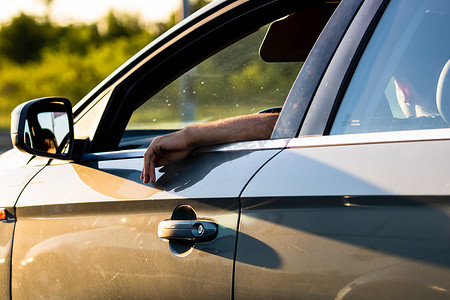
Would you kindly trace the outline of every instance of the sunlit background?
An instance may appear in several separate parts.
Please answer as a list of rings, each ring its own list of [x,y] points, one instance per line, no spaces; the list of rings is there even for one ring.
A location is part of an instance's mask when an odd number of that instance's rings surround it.
[[[0,0],[0,23],[8,22],[13,17],[17,15],[21,12],[32,15],[39,16],[44,16],[49,15],[52,21],[62,24],[79,23],[79,22],[90,23],[98,21],[107,14],[109,10],[113,10],[140,16],[144,21],[164,21],[168,19],[171,13],[177,12],[182,4],[181,0],[125,0],[62,0]]]
[[[74,105],[94,87],[118,67],[141,49],[178,22],[186,15],[208,4],[212,0],[46,0],[0,0],[0,154],[11,147],[9,137],[10,113],[18,104],[31,99],[48,96],[60,96],[68,98]]]

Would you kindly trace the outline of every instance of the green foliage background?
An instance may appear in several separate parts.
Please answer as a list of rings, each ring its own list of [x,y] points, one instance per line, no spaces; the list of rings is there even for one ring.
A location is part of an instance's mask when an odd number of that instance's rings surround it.
[[[10,23],[2,25],[0,29],[0,129],[8,129],[10,125],[10,114],[14,107],[23,102],[32,99],[47,96],[61,96],[69,98],[75,104],[94,87],[125,61],[162,33],[175,24],[175,15],[163,23],[144,24],[135,17],[111,11],[104,19],[95,24],[87,24],[60,26],[53,24],[46,18],[38,18],[21,14],[12,19]],[[200,7],[206,3],[199,3]]]
[[[0,27],[0,130],[8,129],[10,125],[10,113],[18,104],[31,99],[50,96],[61,96],[70,99],[74,105],[107,76],[137,52],[175,24],[176,18],[174,13],[166,22],[144,24],[136,17],[111,11],[103,19],[94,24],[75,24],[63,26],[52,23],[48,17],[38,18],[21,14]],[[130,123],[137,128],[163,127],[172,122],[176,128],[187,122],[201,122],[243,114],[254,113],[265,108],[282,105],[301,66],[297,63],[265,63],[258,57],[259,47],[268,28],[265,27],[207,60],[168,86],[135,112]],[[194,11],[207,4],[209,0],[196,0],[192,7]],[[183,107],[186,100],[196,107],[192,114]],[[191,87],[185,91],[186,83]]]

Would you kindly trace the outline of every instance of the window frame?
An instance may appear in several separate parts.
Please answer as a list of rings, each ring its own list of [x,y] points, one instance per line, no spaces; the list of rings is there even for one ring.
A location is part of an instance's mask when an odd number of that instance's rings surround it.
[[[136,107],[140,105],[140,99],[147,99],[158,92],[164,87],[193,66],[238,40],[250,34],[256,29],[288,14],[294,10],[309,6],[316,2],[311,0],[305,3],[287,3],[269,2],[257,3],[250,1],[233,5],[228,3],[220,10],[207,17],[196,21],[195,16],[184,23],[174,36],[168,38],[138,63],[121,78],[119,83],[113,83],[115,89],[98,125],[95,135],[88,147],[87,153],[111,151],[116,150],[129,119]],[[222,40],[218,40],[216,36],[221,36]],[[153,83],[150,88],[148,82]]]
[[[328,135],[338,108],[361,57],[382,15],[390,0],[367,0],[361,6],[351,24],[342,39],[319,85],[309,108],[306,114],[304,122],[297,137],[308,136],[315,136]],[[346,70],[344,73],[340,70]]]
[[[321,81],[338,47],[364,0],[343,0],[339,5],[324,28],[308,56],[286,100],[277,123],[272,134],[272,139],[297,137],[302,127],[314,96]]]

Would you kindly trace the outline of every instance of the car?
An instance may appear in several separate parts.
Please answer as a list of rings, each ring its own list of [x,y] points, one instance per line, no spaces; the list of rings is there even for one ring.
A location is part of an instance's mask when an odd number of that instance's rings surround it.
[[[11,136],[15,148],[0,156],[0,218],[0,296],[6,299],[62,298],[255,299],[446,299],[450,298],[450,54],[450,2],[443,0],[265,0],[245,1],[223,0],[214,2],[187,18],[135,55],[72,108],[70,101],[62,97],[40,98],[23,103],[12,112]],[[278,111],[282,108],[270,139],[202,147],[183,160],[158,168],[155,183],[144,184],[140,178],[144,152],[154,137],[196,124],[241,114]]]

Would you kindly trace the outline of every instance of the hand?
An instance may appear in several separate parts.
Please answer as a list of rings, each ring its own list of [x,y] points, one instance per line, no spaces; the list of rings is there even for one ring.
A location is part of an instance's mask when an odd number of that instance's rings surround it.
[[[161,166],[168,164],[168,163],[180,160],[188,156],[193,151],[193,147],[189,145],[185,130],[175,132],[154,138],[144,155],[144,165],[141,174],[141,178],[145,184],[150,181],[155,183],[156,177],[155,172],[155,168]]]

